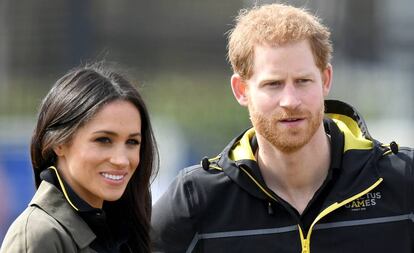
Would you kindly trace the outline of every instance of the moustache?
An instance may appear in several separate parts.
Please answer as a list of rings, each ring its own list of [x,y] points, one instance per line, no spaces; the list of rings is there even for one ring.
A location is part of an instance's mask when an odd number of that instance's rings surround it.
[[[305,110],[285,110],[287,109],[279,111],[273,113],[272,116],[272,118],[279,121],[280,120],[286,120],[293,119],[306,118],[310,116],[311,114],[309,111]]]

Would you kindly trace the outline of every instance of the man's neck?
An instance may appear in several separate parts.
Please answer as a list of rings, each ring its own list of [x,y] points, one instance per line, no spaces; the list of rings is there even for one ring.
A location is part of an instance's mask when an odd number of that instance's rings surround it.
[[[326,178],[330,164],[330,147],[329,140],[322,127],[320,128],[306,145],[294,152],[286,153],[279,150],[258,134],[257,137],[259,148],[257,154],[257,160],[262,174],[267,186],[279,196],[296,208],[299,213],[302,213],[314,195]]]

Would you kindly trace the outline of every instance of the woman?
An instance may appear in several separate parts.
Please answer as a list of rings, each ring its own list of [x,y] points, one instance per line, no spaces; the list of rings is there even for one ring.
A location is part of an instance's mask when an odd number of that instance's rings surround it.
[[[29,206],[16,220],[11,226],[3,242],[0,253],[25,252],[150,252],[149,223],[151,212],[150,179],[156,170],[158,158],[155,141],[146,107],[138,91],[124,78],[115,72],[106,70],[98,65],[74,69],[58,80],[43,100],[31,144],[31,155],[37,191]]]

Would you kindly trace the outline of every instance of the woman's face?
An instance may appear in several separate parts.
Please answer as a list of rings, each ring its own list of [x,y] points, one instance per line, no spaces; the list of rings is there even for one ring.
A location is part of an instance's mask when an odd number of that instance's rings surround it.
[[[97,208],[101,208],[104,201],[114,201],[119,199],[123,194],[130,179],[138,166],[140,159],[141,127],[141,119],[139,111],[131,102],[118,100],[111,102],[103,106],[89,122],[76,131],[70,143],[57,146],[54,150],[58,158],[57,166],[66,181],[80,197],[93,207]]]

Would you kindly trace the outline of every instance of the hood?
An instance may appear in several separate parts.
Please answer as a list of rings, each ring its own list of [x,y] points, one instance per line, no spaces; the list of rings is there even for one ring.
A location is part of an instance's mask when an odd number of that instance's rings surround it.
[[[345,152],[352,149],[371,149],[374,144],[374,140],[369,133],[367,126],[361,115],[357,111],[357,110],[350,105],[340,101],[334,100],[325,100],[325,113],[326,117],[332,119],[336,123],[338,127],[345,137],[345,141],[343,150]]]

